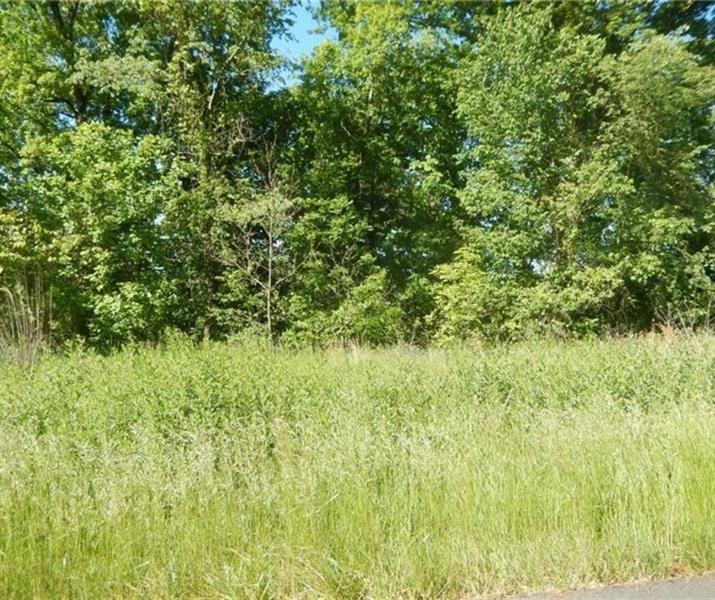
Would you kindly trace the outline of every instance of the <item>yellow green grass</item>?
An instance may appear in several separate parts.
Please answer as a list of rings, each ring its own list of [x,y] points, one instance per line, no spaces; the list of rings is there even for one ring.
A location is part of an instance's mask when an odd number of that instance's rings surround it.
[[[563,343],[538,342],[484,349],[464,347],[424,351],[410,349],[321,351],[268,348],[256,342],[192,345],[178,339],[158,349],[136,347],[108,357],[80,353],[46,358],[32,370],[0,364],[0,597],[258,598],[459,597],[471,594],[496,594],[715,568],[715,336],[705,334],[668,340],[655,337]]]

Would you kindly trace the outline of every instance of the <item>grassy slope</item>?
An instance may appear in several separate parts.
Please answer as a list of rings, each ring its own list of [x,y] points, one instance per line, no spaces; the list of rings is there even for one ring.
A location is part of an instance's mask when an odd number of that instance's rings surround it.
[[[530,344],[481,351],[464,348],[425,352],[403,349],[349,352],[271,351],[256,345],[207,345],[197,349],[178,341],[163,350],[134,349],[111,357],[79,356],[48,358],[33,374],[0,365],[0,597],[163,597],[335,597],[454,596],[548,587],[715,568],[715,336],[689,338]]]

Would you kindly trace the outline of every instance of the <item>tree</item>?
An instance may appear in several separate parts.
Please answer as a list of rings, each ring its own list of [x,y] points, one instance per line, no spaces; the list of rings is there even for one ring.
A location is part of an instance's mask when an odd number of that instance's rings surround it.
[[[210,232],[225,199],[222,186],[252,178],[250,156],[266,134],[271,104],[265,91],[268,72],[277,65],[269,45],[272,36],[283,27],[282,3],[265,0],[226,5],[204,0],[196,2],[125,0],[105,4],[60,0],[42,3],[26,2],[0,4],[0,74],[4,81],[0,114],[0,205],[4,232],[13,237],[13,264],[31,253],[58,291],[52,298],[63,305],[65,335],[89,336],[98,345],[109,345],[131,337],[151,337],[164,325],[202,331],[216,302],[224,270],[210,252]],[[58,268],[56,239],[66,239],[64,232],[83,226],[88,218],[96,228],[91,241],[80,243],[84,258],[64,256]],[[144,275],[159,272],[166,289],[150,296]],[[148,213],[142,216],[125,214],[137,209],[142,194]],[[156,301],[173,307],[157,317]],[[157,149],[157,157],[147,158],[148,148]],[[2,266],[8,271],[11,265],[9,256]],[[141,242],[128,241],[136,233]],[[65,152],[77,162],[66,162]],[[106,315],[101,327],[96,317]],[[90,232],[77,232],[85,240]]]
[[[52,291],[55,325],[64,333],[76,333],[87,337],[100,346],[112,345],[132,339],[155,337],[166,323],[174,300],[170,282],[165,279],[168,245],[160,224],[167,200],[172,194],[172,182],[166,167],[167,142],[149,135],[138,141],[130,132],[120,132],[105,125],[89,123],[45,141],[41,140],[24,148],[21,191],[23,200],[22,215],[36,230],[33,251],[39,260]]]
[[[609,2],[575,3],[322,0],[315,13],[333,33],[296,70],[299,79],[282,88],[275,77],[285,63],[271,47],[290,21],[291,0],[247,0],[241,3],[171,0],[0,2],[0,286],[38,280],[51,296],[56,340],[79,336],[104,349],[134,339],[156,339],[164,328],[177,328],[194,336],[223,337],[245,328],[260,328],[285,339],[322,343],[335,337],[371,343],[456,337],[508,338],[533,332],[566,334],[641,329],[674,316],[695,324],[707,322],[715,290],[713,2]]]
[[[406,299],[401,305],[408,328],[422,320],[429,309],[424,306],[427,294],[417,301],[418,282],[437,264],[447,259],[455,246],[454,214],[458,212],[456,192],[460,175],[455,157],[463,137],[458,122],[453,118],[454,100],[449,90],[450,72],[460,49],[456,39],[443,25],[454,12],[433,3],[324,2],[319,15],[337,31],[337,40],[323,42],[305,64],[302,82],[295,90],[296,102],[303,108],[299,115],[296,159],[304,196],[337,203],[347,198],[351,211],[364,226],[359,252],[354,247],[354,239],[343,239],[350,252],[368,257],[387,274],[389,285]]]
[[[483,296],[500,296],[507,287],[515,299],[499,316],[503,332],[545,327],[571,330],[644,327],[679,303],[682,293],[698,306],[713,296],[707,233],[711,227],[712,128],[709,113],[712,102],[713,70],[699,65],[680,40],[640,30],[620,52],[608,52],[603,36],[582,32],[588,28],[568,20],[554,26],[556,7],[527,5],[493,17],[477,52],[465,59],[460,71],[459,110],[469,129],[467,184],[461,195],[467,214],[467,249],[457,255],[458,269],[476,268],[482,272],[477,281],[493,288]],[[443,298],[463,295],[459,288],[475,278],[454,279],[452,271],[441,269],[437,295]],[[475,328],[493,327],[494,314],[489,312]]]
[[[297,204],[288,191],[288,184],[282,182],[274,169],[272,153],[269,149],[267,158],[263,184],[258,190],[245,183],[231,199],[219,207],[214,225],[213,238],[217,260],[229,270],[226,275],[226,281],[231,291],[242,290],[241,301],[245,304],[246,286],[257,288],[264,297],[264,309],[261,318],[265,323],[268,336],[273,337],[275,324],[275,305],[279,291],[295,274],[298,269],[286,247],[286,236],[292,226]]]

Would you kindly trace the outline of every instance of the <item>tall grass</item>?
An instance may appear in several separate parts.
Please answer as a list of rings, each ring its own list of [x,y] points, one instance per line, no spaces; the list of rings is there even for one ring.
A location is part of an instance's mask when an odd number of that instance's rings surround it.
[[[668,340],[653,338],[567,343],[535,343],[489,349],[326,351],[271,349],[259,344],[206,344],[196,349],[178,339],[162,349],[135,348],[109,357],[84,354],[44,358],[33,374],[11,365],[0,366],[0,597],[139,597],[267,598],[448,597],[513,592],[715,568],[715,336],[699,335]]]
[[[38,274],[19,280],[9,287],[0,285],[0,360],[8,360],[25,365],[35,363],[49,341],[49,323],[51,319],[48,308],[52,303],[45,296],[42,277]]]

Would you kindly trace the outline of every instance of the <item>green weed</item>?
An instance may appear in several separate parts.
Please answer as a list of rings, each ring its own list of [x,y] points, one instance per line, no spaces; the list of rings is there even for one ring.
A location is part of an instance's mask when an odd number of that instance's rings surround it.
[[[138,347],[107,357],[90,354],[45,357],[33,372],[11,364],[0,365],[0,597],[15,597],[408,598],[503,593],[711,569],[715,566],[715,335],[700,335],[666,340],[657,337],[563,343],[539,342],[483,349],[465,347],[423,351],[413,349],[298,351],[248,343],[191,345],[178,339],[159,349]]]

